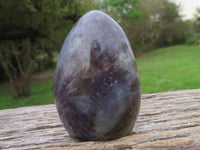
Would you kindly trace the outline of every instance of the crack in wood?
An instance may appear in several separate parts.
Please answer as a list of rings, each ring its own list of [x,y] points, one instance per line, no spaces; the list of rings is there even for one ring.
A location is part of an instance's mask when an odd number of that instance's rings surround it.
[[[59,124],[61,125],[50,126],[48,125],[44,126],[40,126],[38,127],[25,130],[26,131],[30,131],[39,130],[51,128],[63,127],[63,125]]]
[[[154,116],[163,114],[171,112],[178,112],[176,113],[182,112],[186,112],[199,110],[200,109],[197,105],[197,108],[192,108],[184,109],[186,108],[182,109],[180,109],[174,108],[176,109],[165,110],[160,112],[147,114],[141,114],[140,117],[145,116]]]
[[[200,128],[200,124],[196,124],[192,125],[188,125],[176,127],[174,127],[163,129],[155,129],[151,130],[153,129],[141,132],[136,132],[136,134],[142,134],[151,133],[155,131],[157,132],[166,131],[170,131],[183,129],[187,128],[198,127],[199,126]],[[196,132],[200,134],[200,130],[199,132],[195,131]]]

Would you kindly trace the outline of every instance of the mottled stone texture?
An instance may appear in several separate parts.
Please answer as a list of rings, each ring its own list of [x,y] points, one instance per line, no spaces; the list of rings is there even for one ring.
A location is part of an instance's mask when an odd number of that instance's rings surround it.
[[[62,122],[69,134],[73,137],[83,140],[112,140],[127,135],[131,132],[139,112],[141,95],[140,83],[134,56],[128,40],[123,30],[111,17],[100,11],[90,11],[80,18],[67,37],[62,47],[56,69],[55,73],[54,88],[55,101],[58,113]]]

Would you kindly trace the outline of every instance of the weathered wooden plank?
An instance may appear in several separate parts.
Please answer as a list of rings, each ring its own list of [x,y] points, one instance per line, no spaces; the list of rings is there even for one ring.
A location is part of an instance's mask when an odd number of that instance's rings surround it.
[[[142,101],[140,114],[136,123],[133,134],[116,140],[103,142],[81,142],[71,138],[67,133],[59,120],[56,110],[55,105],[49,105],[37,106],[3,110],[0,111],[0,149],[15,149],[13,150],[22,149],[144,149],[148,148],[153,149],[200,149],[200,88],[195,90],[190,90],[169,92],[150,94],[146,94],[142,96]]]

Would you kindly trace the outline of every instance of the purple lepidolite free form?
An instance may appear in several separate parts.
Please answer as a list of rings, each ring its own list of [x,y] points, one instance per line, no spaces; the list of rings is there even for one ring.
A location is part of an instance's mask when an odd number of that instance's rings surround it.
[[[129,134],[132,130],[139,112],[141,97],[141,91],[139,77],[135,60],[130,44],[123,30],[116,21],[103,12],[94,10],[87,13],[80,18],[69,33],[62,47],[56,67],[54,83],[54,93],[55,101],[58,113],[63,124],[66,129],[71,136],[83,140],[112,140]]]

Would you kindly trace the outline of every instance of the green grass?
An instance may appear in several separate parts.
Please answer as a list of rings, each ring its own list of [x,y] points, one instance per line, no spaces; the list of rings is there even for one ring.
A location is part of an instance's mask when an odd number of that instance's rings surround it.
[[[140,77],[142,90],[142,93],[153,93],[158,92],[179,90],[190,89],[195,89],[200,88],[200,46],[187,46],[181,45],[179,46],[174,46],[160,49],[144,54],[136,59]],[[54,103],[53,92],[53,77],[49,77],[45,79],[40,79],[32,81],[31,88],[31,96],[27,98],[13,99],[8,90],[9,88],[8,84],[4,83],[5,84],[0,84],[0,109],[14,108],[19,107],[37,105],[49,104]]]
[[[169,91],[189,89],[195,89],[200,88],[200,47],[198,46],[192,46],[178,45],[180,46],[175,46],[159,49],[152,52],[147,53],[136,59],[141,82],[142,93],[153,93],[158,92]]]
[[[0,86],[0,109],[15,108],[19,107],[28,106],[39,105],[50,104],[54,103],[53,92],[53,78],[51,77],[47,77],[49,78],[33,81],[31,85],[31,96],[26,98],[21,98],[15,99],[10,95],[9,91],[9,87],[5,84]]]

